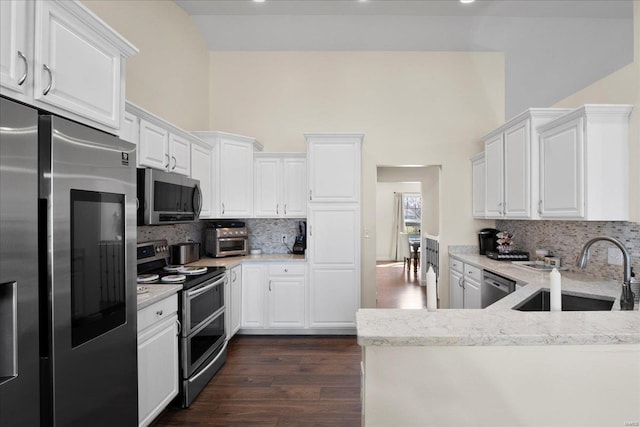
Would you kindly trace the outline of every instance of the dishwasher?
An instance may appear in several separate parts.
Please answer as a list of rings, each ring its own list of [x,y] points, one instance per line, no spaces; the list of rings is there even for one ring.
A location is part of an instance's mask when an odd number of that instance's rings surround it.
[[[496,302],[509,294],[515,291],[516,283],[515,281],[496,274],[486,270],[484,270],[481,294],[481,305],[483,309]]]

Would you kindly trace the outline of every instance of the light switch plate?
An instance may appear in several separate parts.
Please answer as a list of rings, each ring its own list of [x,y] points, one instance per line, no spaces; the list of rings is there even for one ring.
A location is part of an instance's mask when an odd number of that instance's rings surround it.
[[[623,263],[623,257],[622,252],[617,248],[611,247],[609,248],[608,249],[608,263],[614,265],[622,265]]]

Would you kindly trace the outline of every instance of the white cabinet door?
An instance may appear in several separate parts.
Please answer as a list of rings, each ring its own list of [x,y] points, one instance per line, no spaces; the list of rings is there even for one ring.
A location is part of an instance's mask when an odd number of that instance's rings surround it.
[[[254,215],[261,218],[278,217],[282,215],[284,207],[281,203],[281,190],[282,184],[281,167],[281,159],[273,157],[261,157],[255,159],[254,178]]]
[[[241,326],[243,328],[263,328],[265,323],[264,314],[265,301],[264,298],[265,293],[264,286],[264,278],[265,278],[263,265],[259,264],[244,264],[242,267]]]
[[[309,226],[308,241],[309,257],[313,266],[356,267],[359,250],[359,235],[358,231],[359,217],[359,209],[355,204],[325,205],[314,205],[309,212]]]
[[[463,275],[453,269],[450,269],[450,280],[449,284],[450,288],[450,308],[460,309],[464,307],[464,294],[462,284]]]
[[[36,17],[34,61],[36,65],[34,72],[34,99],[42,104],[61,108],[103,124],[114,129],[119,129],[123,90],[121,93],[121,51],[101,37],[86,23],[70,13],[65,7],[56,2],[39,0],[36,4]]]
[[[464,279],[463,304],[465,309],[481,309],[481,284],[475,280],[465,277]]]
[[[230,333],[228,337],[229,339],[235,335],[240,328],[241,324],[242,302],[242,267],[239,265],[232,268],[230,272],[230,311],[231,309],[230,318]]]
[[[0,4],[0,86],[14,92],[10,95],[20,94],[24,95],[28,86],[32,84],[33,63],[28,45],[28,37],[31,27],[28,23],[27,2],[22,0],[2,0]]]
[[[304,218],[307,214],[307,170],[305,158],[284,158],[283,163],[282,197],[283,205],[283,217]]]
[[[213,179],[214,175],[214,150],[208,146],[204,146],[194,143],[191,146],[191,177],[200,181],[200,187],[202,194],[202,209],[200,215],[200,219],[210,218],[214,218],[214,183]]]
[[[482,153],[472,159],[472,214],[474,218],[485,218],[485,192],[486,188],[485,183],[485,164],[484,153]]]
[[[253,216],[253,148],[252,144],[222,139],[220,143],[220,217],[244,218]]]
[[[313,138],[308,138],[309,198],[311,202],[358,202],[360,198],[360,143],[354,143],[353,138],[342,140],[335,138],[331,141],[321,140],[317,141]]]
[[[505,130],[504,135],[504,199],[502,209],[506,218],[527,218],[531,216],[531,187],[530,178],[531,174],[530,167],[531,162],[530,147],[530,120],[525,120]]]
[[[174,134],[169,134],[169,153],[171,162],[168,169],[171,172],[189,176],[191,172],[190,162],[191,154],[190,147],[191,143],[186,139]]]
[[[322,268],[312,268],[310,275],[310,327],[355,327],[355,316],[359,306],[359,282],[357,278],[356,269]]]
[[[119,138],[132,143],[138,145],[139,141],[139,120],[137,116],[125,111],[119,134]]]
[[[486,176],[485,185],[485,206],[487,218],[502,218],[503,214],[503,208],[502,210],[504,181],[503,170],[503,136],[502,133],[485,142],[485,172]]]
[[[157,417],[178,393],[179,368],[178,351],[178,336],[177,315],[173,315],[160,323],[148,329],[138,336],[138,414],[139,426],[147,426]]]
[[[551,217],[560,218],[565,217],[580,218],[584,217],[584,179],[583,172],[584,168],[583,145],[583,118],[577,118],[540,135],[540,189],[541,203],[539,207],[541,217]]]
[[[146,166],[166,170],[170,161],[168,149],[169,149],[169,134],[167,130],[145,120],[141,119],[139,124],[140,128],[139,137],[139,165]]]
[[[304,276],[293,276],[289,277],[275,276],[270,276],[268,284],[268,304],[269,308],[268,327],[277,328],[287,327],[292,328],[303,328],[305,323],[304,314],[305,297],[304,286]]]

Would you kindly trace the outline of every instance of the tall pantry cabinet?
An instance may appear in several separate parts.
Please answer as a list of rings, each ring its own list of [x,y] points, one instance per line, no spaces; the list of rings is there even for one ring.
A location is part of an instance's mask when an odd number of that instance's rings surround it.
[[[360,304],[360,291],[361,157],[363,134],[345,133],[323,133],[321,134],[306,134],[309,193],[308,198],[308,235],[307,254],[309,265],[310,296],[309,301],[309,326],[313,328],[351,328],[356,326],[355,316]]]

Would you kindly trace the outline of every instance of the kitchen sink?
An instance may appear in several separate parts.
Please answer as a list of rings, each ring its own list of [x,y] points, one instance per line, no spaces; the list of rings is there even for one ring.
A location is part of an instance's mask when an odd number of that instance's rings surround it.
[[[580,295],[561,293],[562,303],[562,311],[609,311],[613,306],[615,299],[604,297],[596,297]],[[550,311],[550,294],[549,290],[541,289],[522,302],[511,309],[522,311]]]

